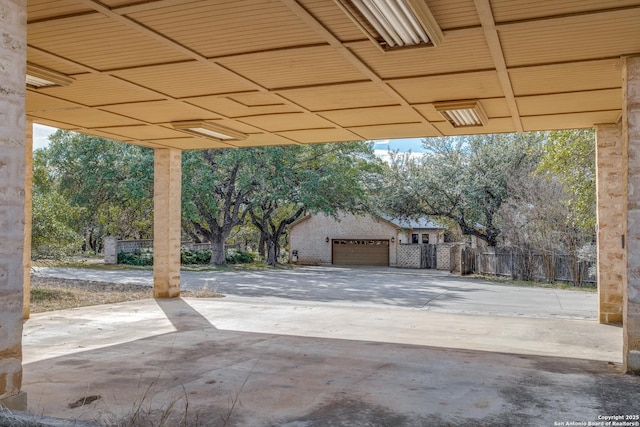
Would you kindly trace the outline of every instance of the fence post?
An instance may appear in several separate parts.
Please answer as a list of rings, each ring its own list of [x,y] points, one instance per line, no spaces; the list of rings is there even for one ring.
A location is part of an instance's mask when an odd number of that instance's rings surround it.
[[[513,256],[513,252],[510,252],[510,264],[511,280],[514,280],[514,267]]]

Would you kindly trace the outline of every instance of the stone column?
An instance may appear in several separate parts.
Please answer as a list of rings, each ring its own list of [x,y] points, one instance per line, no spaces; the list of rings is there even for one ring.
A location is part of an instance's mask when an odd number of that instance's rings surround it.
[[[26,125],[25,162],[25,186],[24,231],[23,278],[23,293],[24,297],[22,310],[24,320],[29,319],[30,315],[30,281],[31,259],[32,218],[32,193],[33,171],[33,121],[27,118]]]
[[[180,255],[181,233],[181,151],[176,149],[155,149],[154,158],[154,292],[154,298],[169,298],[178,297],[180,293]]]
[[[623,287],[623,282],[626,275],[626,267],[624,243],[626,228],[624,224],[626,204],[626,160],[622,145],[621,124],[604,124],[596,126],[596,180],[598,229],[597,233],[598,275],[598,318],[600,323],[622,323]]]
[[[113,265],[117,264],[117,240],[112,237],[105,237],[103,242],[104,246],[104,263],[107,264],[113,264]]]
[[[626,278],[627,282],[624,288],[623,313],[623,356],[626,372],[640,374],[640,57],[627,57],[623,69],[623,112],[622,123],[623,147],[626,151],[628,160],[627,173],[628,195],[626,212],[627,240],[626,262],[627,266]]]
[[[2,2],[0,9],[0,197],[0,405],[16,409],[26,409],[26,395],[21,392],[22,378],[23,267],[25,180],[25,80],[26,58],[26,0],[10,0]]]

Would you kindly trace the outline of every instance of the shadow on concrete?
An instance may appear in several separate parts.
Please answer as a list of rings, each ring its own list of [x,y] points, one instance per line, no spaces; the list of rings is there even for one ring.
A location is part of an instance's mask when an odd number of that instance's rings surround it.
[[[171,322],[178,332],[197,330],[201,330],[209,328],[215,328],[206,317],[203,316],[186,301],[181,298],[162,299],[156,298],[155,300],[157,304],[162,310],[170,322]]]

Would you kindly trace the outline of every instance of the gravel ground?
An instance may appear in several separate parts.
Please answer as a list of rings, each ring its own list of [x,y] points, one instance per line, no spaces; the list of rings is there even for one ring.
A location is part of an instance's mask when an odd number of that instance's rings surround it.
[[[31,274],[31,313],[36,313],[84,306],[114,303],[152,298],[152,289],[147,286],[128,284],[118,284],[92,281],[42,277]],[[201,291],[183,290],[180,296],[189,297],[210,298],[223,297],[223,295],[209,291]]]

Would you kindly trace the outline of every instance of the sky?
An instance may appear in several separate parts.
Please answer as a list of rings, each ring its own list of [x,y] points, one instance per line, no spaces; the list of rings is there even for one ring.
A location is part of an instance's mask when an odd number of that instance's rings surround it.
[[[421,139],[417,138],[413,138],[409,139],[379,140],[374,140],[374,149],[377,155],[382,158],[386,158],[389,151],[394,151],[405,152],[409,151],[414,152],[423,152],[422,148]],[[48,146],[48,137],[58,129],[55,128],[38,124],[34,124],[33,137],[33,148],[34,150]]]
[[[33,129],[33,150],[34,150],[48,146],[49,142],[48,137],[58,129],[52,127],[36,124],[34,124]]]

